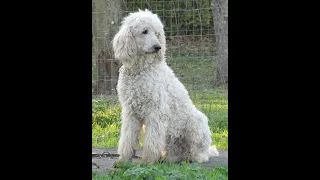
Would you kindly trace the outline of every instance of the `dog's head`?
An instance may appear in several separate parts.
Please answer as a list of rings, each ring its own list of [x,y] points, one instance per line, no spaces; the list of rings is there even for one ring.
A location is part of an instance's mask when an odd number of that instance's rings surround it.
[[[138,12],[132,13],[125,17],[123,21],[119,31],[115,36],[113,40],[113,47],[115,54],[115,58],[120,60],[125,64],[130,64],[140,55],[158,55],[162,60],[165,54],[165,36],[163,28],[163,25],[157,15],[147,10],[143,11],[139,10]]]

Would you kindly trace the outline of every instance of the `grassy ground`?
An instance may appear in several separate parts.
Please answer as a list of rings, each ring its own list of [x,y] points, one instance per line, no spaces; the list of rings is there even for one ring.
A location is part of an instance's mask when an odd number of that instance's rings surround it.
[[[178,77],[188,90],[190,92],[197,91],[212,90],[212,86],[214,79],[214,73],[215,67],[216,69],[215,63],[211,58],[207,59],[197,59],[184,57],[182,58],[168,58],[167,61],[168,65],[173,69],[176,76]]]
[[[93,172],[92,175],[92,179],[99,180],[117,179],[120,180],[132,180],[136,179],[139,180],[143,179],[164,180],[184,180],[207,179],[217,179],[221,180],[228,179],[228,171],[227,167],[218,167],[213,169],[201,167],[199,164],[182,162],[181,164],[166,163],[162,164],[159,163],[154,165],[140,165],[136,166],[131,163],[127,163],[119,165],[121,167],[119,171],[114,171],[106,175],[99,175]]]
[[[220,149],[228,149],[228,103],[226,91],[222,89],[213,89],[211,85],[213,81],[213,70],[216,66],[212,61],[186,60],[174,59],[170,58],[168,63],[182,82],[186,87],[195,106],[201,111],[206,114],[209,119],[209,125],[212,132],[213,143]],[[211,169],[203,168],[198,164],[182,163],[184,164],[158,164],[150,166],[135,166],[130,164],[123,164],[119,170],[103,176],[93,173],[92,179],[147,179],[156,179],[160,180],[169,179],[228,179],[228,174],[227,167],[223,167]],[[121,124],[120,117],[121,108],[116,97],[100,96],[102,97],[94,97],[92,101],[92,147],[101,148],[116,148],[118,145]],[[140,139],[140,148],[142,143]]]

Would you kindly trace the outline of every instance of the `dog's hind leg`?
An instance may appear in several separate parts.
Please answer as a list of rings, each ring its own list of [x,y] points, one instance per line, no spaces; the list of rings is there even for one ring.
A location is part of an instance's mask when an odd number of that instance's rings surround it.
[[[138,137],[139,139],[140,132],[142,125],[141,121],[132,115],[131,116],[127,115],[123,116],[122,117],[122,123],[120,136],[118,152],[120,156],[118,161],[126,161],[131,160],[133,155],[134,155],[135,149],[138,142]]]
[[[210,128],[206,125],[199,126],[193,125],[194,126],[189,126],[187,131],[188,135],[186,136],[186,140],[187,142],[190,146],[190,154],[188,159],[189,159],[194,162],[200,163],[208,161],[210,156],[209,152],[209,148],[212,142]]]

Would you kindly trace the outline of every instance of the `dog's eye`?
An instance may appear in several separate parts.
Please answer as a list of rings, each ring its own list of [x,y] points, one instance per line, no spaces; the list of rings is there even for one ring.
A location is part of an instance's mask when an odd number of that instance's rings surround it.
[[[143,34],[147,34],[148,32],[148,30],[145,30],[141,33]]]

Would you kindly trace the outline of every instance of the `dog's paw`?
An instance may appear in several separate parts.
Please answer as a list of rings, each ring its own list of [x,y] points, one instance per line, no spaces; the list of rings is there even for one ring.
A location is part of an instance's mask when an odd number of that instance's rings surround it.
[[[132,157],[128,158],[130,157],[122,156],[120,154],[118,162],[126,162],[132,160]]]
[[[143,164],[143,160],[140,158],[135,158],[137,159],[133,159],[132,162],[134,164]]]
[[[219,156],[219,153],[215,145],[211,146],[210,146],[208,151],[208,155],[211,157]]]

